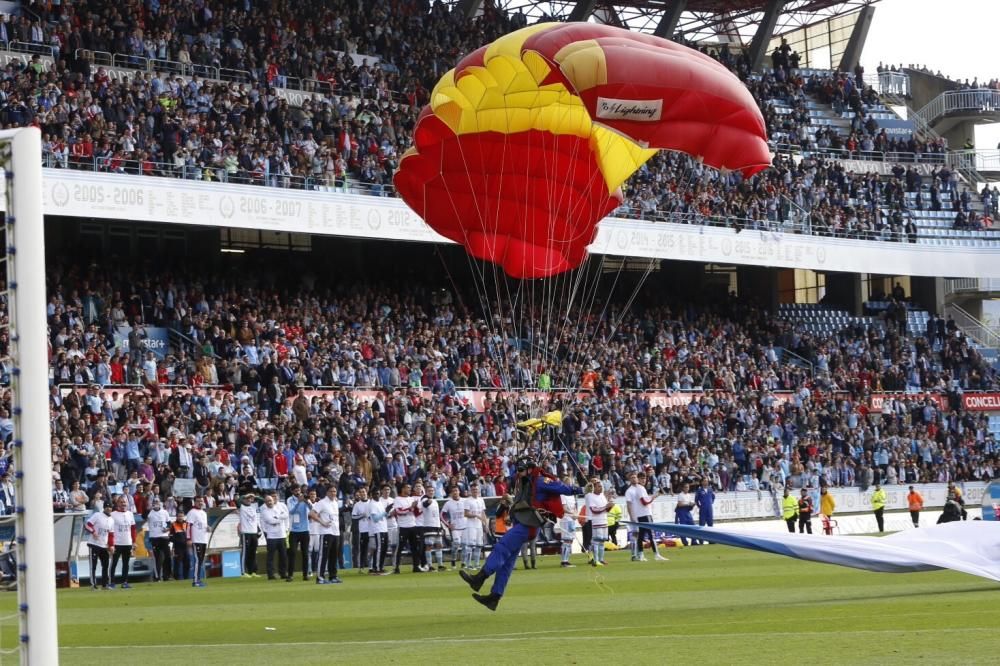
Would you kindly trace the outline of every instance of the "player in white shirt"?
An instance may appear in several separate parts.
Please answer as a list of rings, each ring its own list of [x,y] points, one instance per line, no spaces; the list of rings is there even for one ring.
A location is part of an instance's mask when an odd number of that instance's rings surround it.
[[[90,553],[90,574],[91,586],[92,590],[97,590],[97,563],[101,564],[102,570],[101,587],[108,590],[110,580],[109,557],[108,550],[113,538],[113,532],[114,526],[111,518],[112,506],[110,502],[105,504],[102,511],[94,512],[86,521],[85,528],[89,535],[88,546]]]
[[[267,547],[267,574],[269,580],[274,580],[277,576],[274,565],[275,555],[278,560],[278,566],[277,577],[282,577],[291,583],[292,577],[287,574],[288,569],[287,554],[287,539],[289,531],[289,518],[287,507],[281,502],[277,501],[275,494],[272,490],[265,498],[265,503],[260,512],[260,520]]]
[[[425,543],[424,511],[423,503],[424,495],[424,490],[423,483],[419,480],[414,483],[411,495],[415,500],[414,514],[415,522],[414,532],[417,545],[417,554],[416,559],[420,571],[426,572],[432,569],[428,565],[427,553]]]
[[[592,526],[592,538],[593,560],[592,565],[596,567],[605,566],[604,555],[605,544],[608,539],[608,523],[607,512],[615,505],[604,496],[602,482],[596,477],[591,479],[592,491],[585,496],[584,500],[587,511],[587,517]]]
[[[644,486],[646,476],[643,472],[638,473],[632,472],[629,476],[630,485],[625,494],[628,513],[631,521],[640,523],[652,522],[652,512],[651,505],[660,494],[659,492],[650,497]],[[642,552],[644,538],[648,538],[654,551],[657,560],[667,560],[658,551],[652,531],[646,528],[640,528],[634,539],[632,561],[646,561]]]
[[[317,572],[320,558],[320,553],[322,546],[322,535],[320,529],[320,522],[312,518],[312,507],[319,501],[316,489],[309,489],[307,495],[308,505],[310,509],[308,530],[309,536],[309,575],[313,575]]]
[[[322,539],[319,564],[317,570],[317,584],[325,584],[342,583],[341,579],[337,576],[338,555],[340,547],[339,510],[340,505],[337,496],[337,486],[331,485],[327,490],[326,497],[315,504],[310,511],[310,517],[315,519],[320,525],[319,529]]]
[[[243,577],[258,577],[257,570],[257,553],[260,530],[259,507],[256,502],[256,498],[251,492],[242,496],[238,512],[239,516],[238,531],[241,541]]]
[[[399,529],[399,537],[394,559],[394,574],[400,574],[400,564],[404,543],[408,548],[411,556],[412,568],[413,573],[420,572],[420,561],[419,544],[416,529],[416,521],[419,514],[419,507],[418,498],[410,496],[411,486],[405,483],[401,486],[399,495],[393,500],[392,511]]]
[[[368,504],[369,540],[373,547],[373,551],[371,555],[369,574],[383,575],[387,573],[384,568],[388,541],[388,511],[391,507],[393,499],[389,496],[390,488],[385,484],[380,491],[380,497],[371,499]]]
[[[470,496],[464,500],[466,523],[466,546],[464,560],[466,567],[476,570],[480,569],[486,526],[486,513],[485,502],[480,496],[480,491],[478,483],[473,482],[469,490]]]
[[[369,539],[370,522],[368,517],[369,509],[369,501],[366,488],[359,488],[356,494],[356,500],[352,508],[352,523],[355,528],[353,534],[357,534],[357,543],[352,543],[352,554],[359,573],[363,573],[364,568],[368,568],[369,554]]]
[[[172,559],[170,547],[169,531],[171,520],[168,512],[162,508],[162,504],[159,498],[154,498],[151,503],[152,509],[146,517],[146,523],[152,551],[154,566],[154,582],[168,580]]]
[[[465,533],[468,521],[465,515],[465,504],[460,494],[460,489],[454,485],[450,490],[450,499],[446,501],[441,511],[443,524],[447,527],[451,534],[451,568],[455,569],[457,556],[462,552],[464,556],[465,544]],[[461,563],[464,569],[464,557]]]
[[[438,571],[445,571],[441,527],[440,507],[437,501],[433,496],[433,488],[429,484],[420,498],[421,514],[421,520],[423,528],[423,539],[425,551],[425,559],[429,571],[433,571],[436,561]]]
[[[114,547],[111,566],[111,577],[112,581],[108,588],[114,589],[114,574],[118,561],[122,560],[122,589],[129,589],[128,576],[130,561],[135,549],[136,529],[136,524],[133,513],[127,509],[127,503],[125,497],[119,496],[114,500],[114,511],[110,514],[113,522],[113,543]]]
[[[194,557],[194,577],[192,587],[203,587],[207,585],[203,582],[205,557],[210,534],[207,514],[204,510],[204,500],[200,496],[193,499],[193,507],[187,514],[187,540],[193,551]]]
[[[570,561],[576,531],[579,527],[578,516],[576,512],[575,498],[570,496],[563,496],[562,500],[564,508],[564,513],[563,517],[559,519],[558,525],[560,533],[561,545],[561,567],[566,568],[572,568],[575,566]]]

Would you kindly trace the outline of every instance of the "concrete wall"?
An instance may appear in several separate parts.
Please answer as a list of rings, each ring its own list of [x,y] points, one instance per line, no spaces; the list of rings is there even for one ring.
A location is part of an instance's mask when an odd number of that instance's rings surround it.
[[[911,109],[918,110],[944,92],[950,90],[958,89],[958,84],[943,78],[910,69],[903,70],[910,78],[910,85],[912,101],[910,103]]]

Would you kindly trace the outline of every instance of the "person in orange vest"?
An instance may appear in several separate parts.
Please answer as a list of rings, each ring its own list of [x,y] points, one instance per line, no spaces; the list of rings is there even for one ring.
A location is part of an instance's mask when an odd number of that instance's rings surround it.
[[[497,507],[495,516],[494,533],[498,541],[507,532],[510,525],[510,510],[511,498],[505,495],[501,500]]]
[[[915,528],[919,528],[919,520],[920,512],[923,508],[924,500],[921,494],[915,490],[915,487],[911,485],[907,497],[908,506],[912,522]]]

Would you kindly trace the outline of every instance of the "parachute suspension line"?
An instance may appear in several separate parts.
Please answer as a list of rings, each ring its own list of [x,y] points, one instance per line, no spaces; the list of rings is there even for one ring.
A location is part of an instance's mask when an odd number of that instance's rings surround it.
[[[593,306],[599,292],[601,279],[603,274],[604,257],[602,254],[601,269],[594,276],[591,283],[587,263],[581,266],[585,276],[585,296],[589,296],[586,308],[582,309],[580,316],[576,317],[570,330],[570,338],[567,347],[571,350],[567,360],[570,373],[567,377],[567,387],[575,393],[581,386],[586,369],[582,364],[588,361],[592,344],[583,345],[579,344],[580,338],[585,338],[588,322],[591,318]],[[601,315],[593,322],[595,334],[603,319],[615,287],[621,274],[623,264],[619,264],[614,283],[605,302]],[[605,140],[610,141],[612,136],[608,133]]]
[[[595,297],[600,278],[599,271],[591,284],[589,261],[586,261],[576,269],[568,297],[566,299],[566,310],[560,322],[559,328],[555,343],[557,350],[562,344],[568,331],[572,334],[567,341],[567,349],[572,353],[576,347],[575,343],[577,336],[575,330],[582,326],[586,326],[586,322]],[[581,290],[582,285],[581,305],[587,300],[587,305],[579,309],[578,317],[572,317],[573,307]],[[564,383],[567,388],[576,388],[577,382],[573,381],[572,374],[568,374]]]
[[[544,304],[547,314],[545,330],[545,348],[547,352],[548,365],[554,366],[559,357],[564,339],[563,333],[571,317],[576,296],[582,278],[587,275],[586,267],[582,265],[570,271],[558,274],[552,282]],[[551,201],[553,193],[550,189],[550,210],[555,211],[565,210],[565,219],[557,220],[554,215],[550,216],[549,241],[549,250],[553,250],[555,243],[555,225],[561,222],[565,229],[574,231],[574,236],[568,237],[560,233],[561,242],[579,238],[581,234],[591,233],[589,226],[583,231],[576,231],[580,227],[576,223],[579,214],[589,215],[590,211],[586,210],[586,200],[581,196],[570,206],[564,206],[565,201],[561,197],[556,206]],[[566,170],[562,175],[563,180],[562,197],[570,197],[575,185],[574,179],[576,174],[571,170]],[[600,170],[594,170],[583,187],[586,192],[605,176]],[[576,164],[580,151],[584,148],[583,141],[573,141],[570,164]],[[572,113],[574,107],[564,106],[560,111],[565,115]],[[591,148],[588,139],[586,149],[589,155]],[[553,170],[554,181],[560,175]],[[555,158],[560,154],[556,150]],[[556,164],[553,169],[559,169]]]
[[[487,329],[490,339],[488,345],[503,387],[509,389],[511,385],[510,368],[510,360],[507,348],[507,335],[505,323],[507,317],[508,303],[503,302],[500,284],[502,270],[496,262],[489,262],[492,275],[493,289],[489,290],[484,286],[484,291],[496,298],[496,309],[487,325]],[[495,211],[486,211],[493,223],[490,236],[494,249],[490,256],[495,256],[495,249],[499,239],[501,207],[499,203],[499,185],[503,179],[498,177],[498,200],[494,207]],[[509,130],[503,133],[503,146],[499,172],[502,176],[506,164],[509,147]],[[477,133],[477,141],[482,144],[483,134]],[[505,281],[505,286],[509,292],[509,284]],[[485,229],[487,221],[484,217],[483,222]],[[490,183],[487,183],[487,191],[490,191]]]
[[[445,259],[440,250],[439,244],[435,244],[434,250],[439,259],[452,286],[460,308],[464,310],[468,309],[465,305],[461,290],[458,285]]]
[[[485,292],[485,276],[476,264],[474,259],[468,252],[464,252],[472,282],[481,305],[486,311],[483,315],[490,321],[490,304]],[[450,204],[457,218],[462,216],[446,178],[441,179]],[[455,142],[459,147],[466,173],[470,183],[471,192],[471,177],[468,170],[468,162],[461,148],[461,142]],[[462,226],[462,232],[465,237],[466,246],[468,243],[468,231]],[[479,211],[479,203],[474,197],[470,197],[473,201],[478,215]],[[424,202],[430,202],[430,198],[425,193]],[[445,159],[442,152],[441,160]],[[443,171],[443,165],[439,171]],[[478,371],[474,367],[473,372]],[[482,289],[479,287],[482,282]]]
[[[605,258],[601,254],[600,265],[596,271],[590,270],[589,262],[582,267],[583,283],[580,312],[579,316],[570,324],[560,333],[560,337],[568,336],[567,347],[571,352],[573,359],[578,356],[577,351],[580,347],[578,343],[581,336],[585,335],[586,329],[592,319],[592,312],[599,289]],[[581,373],[577,372],[575,376],[571,370],[567,375],[566,386],[571,389],[579,389]],[[571,357],[567,356],[568,362]]]

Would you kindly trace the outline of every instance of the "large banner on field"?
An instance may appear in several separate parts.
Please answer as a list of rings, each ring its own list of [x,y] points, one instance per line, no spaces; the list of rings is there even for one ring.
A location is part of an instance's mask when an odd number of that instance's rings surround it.
[[[768,491],[717,492],[714,508],[714,519],[719,521],[764,518],[774,517],[780,514],[781,491],[773,493]],[[872,512],[871,498],[874,488],[864,489],[852,487],[848,488],[830,488],[829,492],[834,500],[837,514]],[[921,484],[914,486],[924,498],[924,504],[927,509],[943,507],[947,499],[948,485],[942,484]],[[673,521],[677,495],[665,495],[655,500],[652,506],[654,521],[666,522]],[[886,510],[904,510],[908,508],[907,497],[908,485],[885,486],[887,497]],[[978,505],[983,501],[986,484],[981,481],[958,484],[968,507]],[[625,511],[624,499],[619,501]]]

